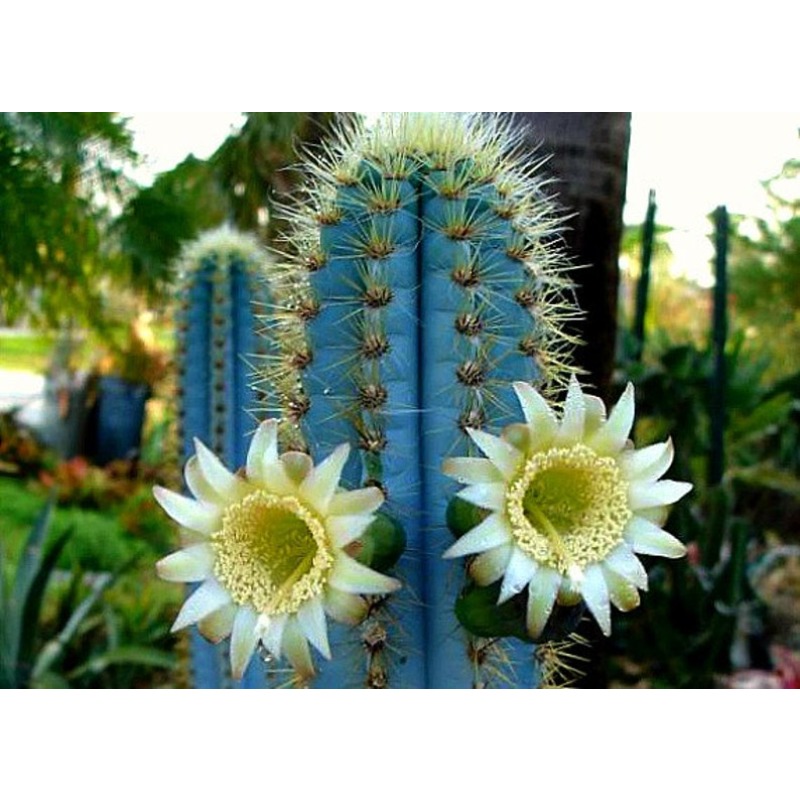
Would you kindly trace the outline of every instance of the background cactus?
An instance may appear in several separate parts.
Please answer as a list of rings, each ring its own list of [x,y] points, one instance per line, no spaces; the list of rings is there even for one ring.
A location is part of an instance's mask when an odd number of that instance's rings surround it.
[[[194,453],[193,438],[198,438],[229,463],[244,464],[250,435],[256,426],[257,389],[252,386],[253,362],[262,354],[267,341],[258,336],[257,309],[266,303],[266,286],[262,276],[265,254],[254,237],[241,234],[223,226],[204,235],[184,249],[181,259],[178,296],[176,361],[177,365],[181,451],[184,460]],[[194,683],[198,688],[214,688],[232,685],[225,648],[208,643],[193,627],[191,654]],[[263,669],[254,664],[246,674],[240,686],[250,688],[264,685]]]
[[[270,414],[282,416],[284,447],[310,450],[317,460],[345,440],[354,446],[343,477],[351,486],[380,484],[387,496],[386,511],[405,530],[408,546],[396,569],[407,590],[377,605],[356,635],[342,628],[331,643],[336,659],[322,667],[316,686],[517,687],[537,682],[533,647],[520,642],[471,636],[459,625],[453,609],[464,580],[461,567],[440,559],[450,540],[445,521],[454,483],[440,472],[444,457],[472,453],[466,428],[498,429],[518,419],[511,381],[526,380],[553,397],[567,381],[572,342],[561,327],[578,313],[571,299],[565,261],[558,243],[561,221],[537,173],[540,162],[516,153],[519,141],[508,124],[484,116],[409,114],[384,116],[370,128],[351,122],[308,165],[309,178],[301,199],[285,209],[289,227],[281,263],[270,270],[274,304],[266,319],[278,351],[269,358],[263,378],[278,400]]]

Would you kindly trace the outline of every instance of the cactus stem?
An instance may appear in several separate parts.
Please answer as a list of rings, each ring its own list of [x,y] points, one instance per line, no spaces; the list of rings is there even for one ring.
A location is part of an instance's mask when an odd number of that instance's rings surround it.
[[[273,294],[278,301],[267,326],[282,355],[265,358],[264,385],[275,390],[286,418],[285,436],[299,436],[299,420],[311,409],[302,426],[314,448],[327,451],[335,441],[349,441],[359,453],[346,464],[347,483],[389,486],[392,507],[410,528],[410,545],[422,559],[419,543],[424,528],[428,550],[437,546],[447,485],[435,472],[442,455],[474,452],[465,429],[501,426],[511,410],[511,380],[529,379],[551,397],[573,372],[568,355],[573,342],[559,327],[575,314],[563,257],[551,244],[561,227],[533,164],[520,161],[513,149],[521,140],[508,123],[485,117],[411,115],[385,116],[371,129],[353,121],[340,124],[339,137],[309,157],[310,184],[299,203],[285,213],[291,252],[273,273]],[[422,667],[437,670],[434,683],[463,669],[465,638],[453,637],[446,605],[453,589],[439,590],[451,575],[425,554],[424,567],[409,575],[421,605],[410,613],[416,636],[430,636],[440,660]],[[476,684],[485,684],[506,673],[503,648],[483,642]],[[377,687],[389,680],[386,643],[370,651],[376,660],[367,664],[366,684]],[[420,680],[420,655],[397,671]],[[313,363],[305,363],[304,353],[314,353]],[[385,626],[383,617],[368,622]],[[419,618],[424,604],[425,625]]]

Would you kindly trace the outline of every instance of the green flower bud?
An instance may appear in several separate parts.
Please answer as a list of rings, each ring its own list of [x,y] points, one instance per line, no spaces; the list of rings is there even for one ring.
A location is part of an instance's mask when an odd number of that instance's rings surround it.
[[[576,629],[585,611],[585,606],[583,602],[570,606],[555,605],[545,628],[541,635],[535,640],[527,632],[526,621],[527,591],[521,592],[498,606],[501,582],[499,581],[485,587],[470,583],[464,590],[456,602],[455,611],[459,622],[474,635],[489,638],[512,636],[526,642],[543,643],[549,641],[561,641]]]
[[[403,528],[397,520],[383,513],[376,513],[375,518],[358,541],[360,546],[354,555],[359,562],[377,571],[385,572],[395,565],[406,548],[406,536]]]
[[[448,504],[446,515],[446,521],[449,528],[454,537],[459,538],[482,522],[492,512],[481,508],[455,495]]]

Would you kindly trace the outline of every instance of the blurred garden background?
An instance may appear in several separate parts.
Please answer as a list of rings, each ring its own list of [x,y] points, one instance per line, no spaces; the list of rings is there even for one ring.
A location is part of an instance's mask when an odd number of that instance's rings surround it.
[[[269,247],[281,238],[275,202],[296,186],[297,148],[321,143],[333,118],[326,112],[182,115],[195,129],[164,130],[177,115],[0,113],[0,633],[0,687],[188,687],[188,638],[168,633],[182,598],[182,588],[156,580],[153,564],[174,548],[177,533],[151,497],[153,484],[180,487],[175,356],[178,260],[184,246],[223,224],[252,234]],[[591,641],[579,686],[800,688],[800,168],[799,115],[519,114],[519,124],[531,125],[530,146],[552,153],[553,190],[576,214],[566,238],[578,265],[579,300],[588,312],[579,359],[605,400],[616,399],[629,379],[637,386],[637,446],[673,437],[678,455],[669,477],[693,482],[695,491],[674,511],[667,528],[690,547],[688,559],[652,565],[649,591],[640,609],[615,617],[613,636],[604,641],[589,624],[580,632]]]

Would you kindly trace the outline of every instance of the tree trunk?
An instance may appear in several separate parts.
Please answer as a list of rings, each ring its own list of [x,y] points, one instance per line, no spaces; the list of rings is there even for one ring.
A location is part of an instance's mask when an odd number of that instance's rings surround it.
[[[561,205],[576,216],[569,220],[564,238],[575,264],[584,267],[574,272],[578,303],[587,316],[576,331],[584,343],[576,352],[577,363],[589,373],[584,377],[606,401],[610,400],[609,393],[615,357],[619,276],[618,259],[622,228],[622,211],[625,197],[630,121],[630,113],[548,113],[520,112],[513,115],[518,124],[527,128],[526,142],[543,156],[553,154],[545,168],[558,181],[554,187]]]

